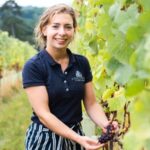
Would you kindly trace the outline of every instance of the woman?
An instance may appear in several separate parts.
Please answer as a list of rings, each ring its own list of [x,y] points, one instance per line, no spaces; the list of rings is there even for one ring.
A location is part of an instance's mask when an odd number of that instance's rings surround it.
[[[99,126],[104,129],[109,123],[102,109],[96,101],[93,89],[92,82],[92,76],[90,68],[88,61],[85,57],[80,55],[74,54],[67,48],[69,44],[72,40],[74,36],[77,25],[74,10],[70,7],[64,4],[58,4],[47,9],[40,18],[39,23],[36,28],[36,36],[39,46],[44,48],[39,53],[32,58],[28,60],[24,67],[23,72],[23,85],[28,96],[31,105],[33,110],[32,122],[27,131],[26,138],[26,150],[79,150],[83,149],[94,150],[99,148],[103,146],[102,144],[98,143],[98,141],[83,135],[85,134],[82,132],[81,123],[82,117],[81,100],[83,100],[84,105],[87,112],[91,119]]]

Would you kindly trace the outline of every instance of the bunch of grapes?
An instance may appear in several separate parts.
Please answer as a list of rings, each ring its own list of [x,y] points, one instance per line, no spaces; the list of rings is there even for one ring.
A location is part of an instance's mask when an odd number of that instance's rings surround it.
[[[101,143],[105,143],[111,140],[113,140],[115,134],[114,130],[114,126],[111,124],[110,124],[106,127],[106,131],[107,132],[103,133],[102,134],[98,139],[99,142]]]

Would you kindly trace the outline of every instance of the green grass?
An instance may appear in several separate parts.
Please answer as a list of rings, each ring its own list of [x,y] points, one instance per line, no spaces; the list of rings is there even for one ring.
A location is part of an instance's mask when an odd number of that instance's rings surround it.
[[[15,91],[15,94],[10,98],[5,98],[0,101],[0,150],[24,150],[24,143],[25,133],[28,126],[30,122],[31,110],[31,108],[27,99],[27,97],[23,90],[19,90],[21,91]]]

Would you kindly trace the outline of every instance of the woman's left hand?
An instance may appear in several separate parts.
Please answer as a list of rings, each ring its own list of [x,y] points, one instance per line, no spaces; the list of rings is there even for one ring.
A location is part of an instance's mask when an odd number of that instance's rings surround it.
[[[110,124],[112,124],[116,133],[119,131],[119,125],[117,121],[114,121]]]
[[[104,127],[102,129],[104,133],[107,131],[107,126],[110,124],[112,124],[114,129],[114,131],[116,134],[119,130],[119,125],[117,121],[111,121],[113,122],[109,121],[107,125]]]

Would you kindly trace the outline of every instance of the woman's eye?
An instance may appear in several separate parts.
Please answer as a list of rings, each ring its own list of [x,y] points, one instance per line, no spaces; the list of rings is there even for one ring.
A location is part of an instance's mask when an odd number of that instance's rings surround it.
[[[70,26],[65,27],[68,29],[72,29],[72,27]]]
[[[59,27],[57,26],[51,26],[55,29],[57,29]]]

